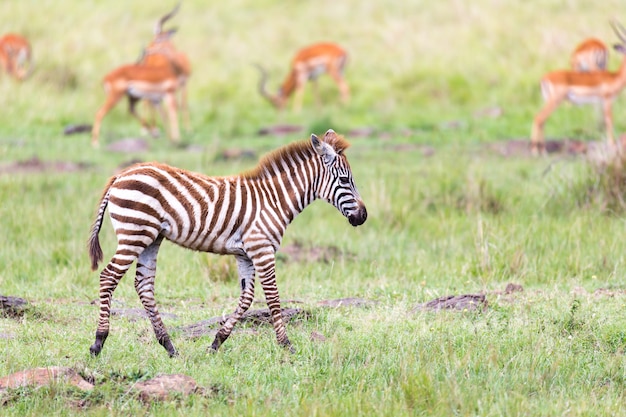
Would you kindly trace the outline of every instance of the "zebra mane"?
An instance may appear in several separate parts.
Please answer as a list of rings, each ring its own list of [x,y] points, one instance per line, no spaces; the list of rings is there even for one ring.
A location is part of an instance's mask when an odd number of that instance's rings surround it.
[[[274,166],[282,167],[280,161],[292,159],[301,160],[307,159],[316,154],[309,140],[303,140],[286,145],[271,152],[262,157],[258,165],[254,168],[241,174],[245,178],[249,179],[266,177],[271,172],[275,172]],[[334,136],[319,138],[323,141],[331,145],[336,152],[341,155],[351,144],[341,135],[332,135]]]

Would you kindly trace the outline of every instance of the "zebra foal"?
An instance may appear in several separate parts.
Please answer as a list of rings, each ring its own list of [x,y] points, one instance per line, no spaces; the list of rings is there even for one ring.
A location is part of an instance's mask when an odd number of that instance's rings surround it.
[[[137,261],[135,288],[152,324],[158,342],[173,356],[178,354],[159,315],[154,296],[154,287],[158,250],[164,238],[192,250],[232,255],[236,258],[242,291],[236,309],[217,333],[211,347],[215,352],[228,337],[237,322],[250,306],[254,297],[254,277],[258,275],[271,315],[278,344],[291,347],[282,318],[275,273],[275,255],[288,224],[308,205],[317,199],[323,199],[336,207],[354,227],[366,222],[367,211],[355,185],[344,151],[350,144],[331,129],[321,139],[312,133],[310,140],[284,146],[264,157],[256,168],[240,175],[220,177],[211,177],[156,163],[137,164],[112,177],[104,190],[88,243],[92,269],[96,269],[104,257],[98,238],[107,206],[118,243],[115,254],[100,274],[100,312],[94,343],[90,348],[91,355],[99,355],[109,332],[110,310],[112,295],[116,287],[133,262]]]

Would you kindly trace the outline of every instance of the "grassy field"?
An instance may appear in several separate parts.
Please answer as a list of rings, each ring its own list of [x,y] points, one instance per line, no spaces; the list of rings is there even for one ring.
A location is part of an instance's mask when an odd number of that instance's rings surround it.
[[[24,318],[0,317],[0,377],[35,366],[69,366],[97,383],[88,394],[65,386],[11,390],[0,398],[0,415],[223,415],[408,416],[621,415],[625,403],[626,295],[624,216],[587,191],[598,179],[583,158],[502,157],[492,147],[512,139],[527,139],[533,115],[541,105],[538,82],[543,72],[568,66],[570,50],[584,37],[597,36],[612,44],[616,39],[607,22],[624,7],[616,0],[593,2],[588,0],[528,2],[479,1],[294,2],[235,0],[224,3],[185,0],[173,23],[180,28],[174,42],[192,57],[193,71],[189,84],[193,132],[183,134],[184,147],[172,147],[165,138],[149,139],[149,151],[128,154],[106,151],[108,145],[120,139],[139,136],[139,127],[121,103],[102,123],[102,150],[91,149],[89,134],[62,135],[68,124],[90,123],[104,98],[100,80],[113,67],[134,61],[151,36],[154,22],[172,5],[148,1],[7,0],[0,3],[6,31],[22,32],[32,40],[37,70],[21,85],[0,73],[0,289],[0,294],[24,297],[32,303]],[[212,337],[188,338],[182,327],[233,311],[240,290],[236,280],[224,273],[235,261],[163,244],[155,294],[162,312],[173,314],[164,320],[181,355],[171,360],[154,339],[149,322],[113,316],[110,336],[99,358],[89,356],[97,321],[98,272],[90,271],[86,242],[103,185],[116,168],[132,160],[155,160],[213,175],[236,173],[254,166],[255,159],[220,159],[224,149],[248,149],[257,155],[330,128],[345,134],[361,127],[374,129],[369,137],[350,137],[349,159],[370,217],[362,227],[354,228],[332,207],[318,201],[301,214],[288,229],[283,245],[338,249],[330,262],[293,262],[283,254],[277,264],[278,287],[286,306],[304,308],[310,315],[286,326],[297,353],[291,354],[277,346],[271,326],[240,325],[216,356],[206,353]],[[276,89],[296,48],[320,40],[336,40],[351,53],[346,74],[353,96],[346,106],[335,103],[338,93],[329,78],[319,80],[326,107],[317,109],[308,90],[303,111],[278,113],[256,93],[257,74],[251,63],[262,61],[269,70],[271,87]],[[133,383],[162,374],[188,374],[208,391],[167,401],[146,404],[133,395]],[[547,137],[602,140],[593,108],[564,105],[547,121]],[[436,312],[416,310],[417,306],[442,295],[485,293],[490,306],[483,312]],[[9,164],[34,158],[47,163],[67,162],[81,169],[72,172],[6,173]],[[115,292],[115,308],[140,308],[133,286],[134,267]],[[302,133],[284,136],[258,136],[259,128],[282,123],[303,125]],[[365,307],[323,308],[318,301],[355,296],[372,302]],[[114,236],[107,220],[100,235],[106,259],[115,251]],[[626,131],[625,102],[619,97],[614,106],[616,134]],[[523,285],[524,292],[503,294],[507,283]],[[610,68],[618,68],[620,58],[612,52]],[[325,341],[313,340],[311,334],[322,334]],[[484,115],[495,108],[499,117]]]

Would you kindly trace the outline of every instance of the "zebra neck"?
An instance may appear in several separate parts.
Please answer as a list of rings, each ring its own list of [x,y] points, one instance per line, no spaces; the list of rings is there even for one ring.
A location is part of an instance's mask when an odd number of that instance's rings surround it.
[[[308,153],[300,152],[299,154],[291,153],[282,154],[266,159],[253,171],[253,175],[248,174],[247,179],[257,183],[257,188],[267,200],[268,207],[274,211],[288,224],[302,211],[317,198],[317,194],[320,167],[318,158],[312,152]]]

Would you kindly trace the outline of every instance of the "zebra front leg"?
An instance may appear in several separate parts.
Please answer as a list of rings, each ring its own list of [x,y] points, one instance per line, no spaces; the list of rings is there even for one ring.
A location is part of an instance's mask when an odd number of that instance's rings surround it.
[[[107,337],[108,337],[110,324],[110,310],[112,295],[119,282],[135,259],[129,259],[127,253],[118,259],[117,253],[102,271],[100,275],[100,288],[99,292],[100,306],[99,320],[94,343],[90,348],[91,355],[96,357],[100,353]]]
[[[237,308],[233,314],[228,318],[223,326],[217,333],[211,347],[212,352],[216,352],[224,341],[229,337],[235,325],[249,308],[254,298],[254,277],[255,271],[253,263],[249,258],[241,256],[236,257],[241,287],[241,292]]]
[[[259,262],[255,264],[263,290],[265,294],[266,301],[272,318],[273,325],[278,343],[283,346],[287,347],[292,353],[295,352],[287,336],[285,326],[283,320],[279,294],[276,282],[275,269],[275,257],[273,252],[259,258]]]
[[[156,303],[154,295],[154,286],[157,263],[157,256],[160,245],[164,237],[160,236],[156,240],[143,251],[138,258],[136,271],[135,286],[136,291],[150,319],[157,340],[167,351],[171,357],[177,356],[177,352],[171,341],[170,337],[160,316]]]

